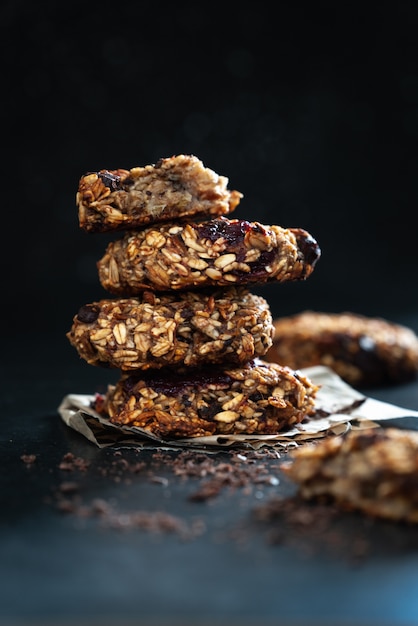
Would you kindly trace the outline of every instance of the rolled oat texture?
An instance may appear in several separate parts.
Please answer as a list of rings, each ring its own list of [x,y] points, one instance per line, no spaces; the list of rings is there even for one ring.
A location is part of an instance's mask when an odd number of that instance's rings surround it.
[[[81,357],[91,365],[112,367],[127,370],[184,366],[188,367],[211,363],[225,363],[242,364],[258,356],[263,356],[272,345],[273,328],[270,308],[265,299],[242,288],[231,287],[227,289],[158,294],[147,291],[137,298],[106,299],[83,306],[75,316],[67,338],[76,349]]]
[[[311,275],[321,253],[318,243],[307,231],[299,228],[287,228],[221,217],[198,223],[178,224],[172,223],[148,227],[139,231],[131,231],[109,244],[104,255],[97,264],[100,282],[105,289],[115,295],[136,295],[146,288],[158,291],[195,289],[201,287],[261,284],[274,281],[279,282],[304,280]]]
[[[124,373],[116,385],[110,385],[105,396],[97,396],[95,408],[101,413],[107,415],[114,424],[139,427],[159,437],[168,439],[228,434],[273,434],[295,425],[314,412],[317,387],[306,377],[287,368],[257,359],[238,368],[216,367],[206,367],[170,374],[165,371]]]
[[[87,232],[105,232],[139,228],[148,224],[173,220],[191,220],[227,214],[235,210],[242,197],[240,192],[228,189],[228,179],[205,167],[199,159],[192,155],[181,154],[161,159],[156,164],[128,169],[102,170],[85,174],[80,180],[76,197],[80,227]]]

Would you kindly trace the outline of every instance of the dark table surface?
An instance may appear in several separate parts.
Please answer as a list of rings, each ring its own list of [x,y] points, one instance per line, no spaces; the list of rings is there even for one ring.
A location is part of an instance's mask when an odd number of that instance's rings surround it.
[[[195,452],[189,457],[179,450],[99,448],[68,428],[60,419],[57,408],[65,394],[102,391],[113,373],[88,366],[76,357],[60,332],[45,336],[34,335],[4,338],[8,366],[4,368],[0,440],[0,622],[5,624],[50,625],[201,624],[319,626],[411,626],[418,623],[418,530],[412,526],[368,519],[361,515],[336,512],[330,505],[295,505],[295,489],[279,470],[286,452],[232,450],[211,454]],[[389,388],[366,390],[367,395],[418,411],[418,382]],[[278,495],[290,505],[276,507]]]

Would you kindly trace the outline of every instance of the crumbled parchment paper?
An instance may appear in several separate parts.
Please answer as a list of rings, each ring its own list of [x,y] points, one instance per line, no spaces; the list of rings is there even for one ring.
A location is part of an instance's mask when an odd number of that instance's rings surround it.
[[[285,448],[295,446],[304,441],[322,437],[332,434],[341,434],[352,428],[378,427],[381,421],[409,416],[418,418],[418,412],[403,408],[366,397],[351,387],[329,368],[322,366],[315,366],[301,370],[302,374],[320,387],[316,399],[316,414],[288,430],[272,435],[220,435],[170,440],[161,439],[143,429],[132,427],[118,427],[92,409],[94,395],[69,394],[64,397],[58,409],[59,414],[66,425],[78,432],[100,448],[111,446],[161,447],[168,448],[198,448],[208,450],[237,445],[248,446],[255,449],[266,445]]]

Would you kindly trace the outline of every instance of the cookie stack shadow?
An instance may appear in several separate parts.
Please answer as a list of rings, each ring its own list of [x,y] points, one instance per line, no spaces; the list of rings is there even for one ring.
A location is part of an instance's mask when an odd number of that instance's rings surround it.
[[[228,179],[207,168],[196,156],[179,154],[142,167],[94,172],[80,177],[77,200],[80,228],[94,236],[104,233],[115,233],[115,239],[109,243],[97,265],[99,280],[109,297],[81,306],[66,336],[81,358],[93,366],[113,368],[119,372],[118,380],[109,386],[105,394],[96,394],[94,408],[116,425],[137,427],[160,439],[223,435],[256,435],[275,434],[299,422],[314,412],[317,386],[300,372],[262,359],[272,346],[274,327],[268,301],[251,292],[251,284],[304,280],[310,276],[320,256],[320,249],[315,239],[304,229],[261,224],[227,217],[239,204],[243,194],[228,189]]]

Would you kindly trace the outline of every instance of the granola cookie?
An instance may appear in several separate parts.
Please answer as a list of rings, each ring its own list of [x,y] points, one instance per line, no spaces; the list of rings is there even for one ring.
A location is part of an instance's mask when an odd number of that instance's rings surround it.
[[[311,274],[320,256],[320,248],[312,236],[303,229],[295,228],[286,229],[276,225],[268,226],[259,223],[221,217],[201,223],[176,224],[172,223],[149,227],[139,231],[125,233],[123,237],[109,244],[104,255],[97,265],[100,282],[108,292],[118,295],[135,295],[147,288],[154,290],[183,290],[211,286],[222,286],[258,284],[274,281],[278,282],[304,280]]]
[[[418,371],[418,338],[412,329],[380,318],[372,318],[348,312],[332,314],[309,311],[305,311],[293,316],[274,319],[275,332],[272,346],[265,357],[266,360],[284,364],[296,369],[320,364],[330,367],[343,379],[350,384],[357,387],[376,386],[393,383],[398,383],[414,379]]]
[[[74,318],[71,329],[66,336],[82,358],[92,365],[113,367],[126,370],[184,366],[197,366],[207,363],[226,363],[241,364],[255,357],[264,355],[271,346],[273,331],[272,318],[268,303],[264,298],[250,293],[245,289],[232,287],[226,290],[156,294],[146,291],[138,298],[106,299],[83,306]]]
[[[172,438],[233,434],[274,434],[300,422],[314,411],[315,398],[318,388],[307,378],[287,368],[256,359],[235,369],[221,368],[214,366],[174,373],[160,372],[146,372],[124,373],[116,385],[110,385],[106,394],[96,398],[95,408],[99,413],[106,414],[113,424],[139,427],[161,438]]]
[[[206,168],[200,160],[194,156],[181,154],[161,159],[155,164],[129,169],[103,170],[86,174],[81,177],[76,198],[79,214],[79,226],[87,232],[104,232],[138,228],[147,224],[175,220],[189,220],[227,214],[235,210],[242,197],[241,192],[228,190],[228,178],[220,176],[210,169]]]
[[[314,445],[307,444],[293,451],[290,460],[281,466],[283,470],[298,486],[300,494],[308,500],[328,496],[343,508],[362,511],[368,515],[397,521],[418,522],[418,491],[416,487],[418,479],[418,432],[392,428],[372,428],[363,430],[350,431],[344,436],[328,438]]]

